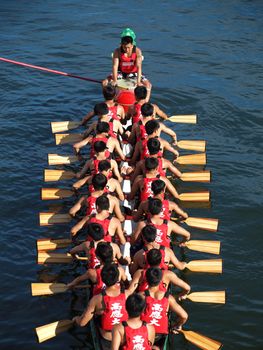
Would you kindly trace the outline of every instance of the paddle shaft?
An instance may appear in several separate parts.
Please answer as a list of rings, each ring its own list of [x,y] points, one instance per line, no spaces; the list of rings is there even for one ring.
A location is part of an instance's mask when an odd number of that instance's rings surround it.
[[[0,60],[6,62],[22,66],[39,70],[51,73],[65,76],[79,79],[92,82],[101,84],[101,82],[100,80],[92,79],[87,77],[83,77],[68,73],[60,71],[54,70],[47,68],[39,66],[29,64],[22,62],[11,60],[6,58],[0,57]]]

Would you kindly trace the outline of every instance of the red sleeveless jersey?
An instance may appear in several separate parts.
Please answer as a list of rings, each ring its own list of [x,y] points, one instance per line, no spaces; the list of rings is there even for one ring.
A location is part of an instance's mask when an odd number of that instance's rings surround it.
[[[159,249],[161,253],[162,257],[162,259],[160,265],[158,267],[163,270],[167,270],[168,269],[168,265],[165,262],[165,248],[164,246],[160,246]],[[143,247],[144,252],[145,266],[144,268],[145,270],[149,268],[150,267],[151,267],[148,263],[147,257],[148,253],[151,250],[149,250],[145,247]]]
[[[143,270],[142,271],[140,281],[138,288],[139,293],[140,292],[143,292],[149,288],[148,283],[146,279],[146,269],[145,269]],[[167,288],[166,289],[166,285],[162,280],[159,285],[159,290],[165,292],[166,292]]]
[[[168,318],[167,313],[169,302],[168,298],[169,296],[169,292],[166,292],[164,296],[161,300],[156,299],[150,296],[150,294],[148,290],[146,290],[145,293],[146,307],[141,317],[142,320],[154,326],[157,334],[168,334]]]
[[[152,348],[153,347],[149,344],[148,337],[148,330],[145,322],[143,320],[141,327],[136,329],[132,328],[128,325],[126,321],[123,321],[122,323],[124,327],[125,339],[126,339],[125,344],[120,348],[123,350],[151,350]]]
[[[133,46],[132,55],[129,57],[125,56],[125,54],[121,47],[119,50],[119,65],[118,70],[123,73],[129,74],[132,73],[136,73],[138,70],[136,63],[137,56],[136,51],[136,46]]]
[[[154,226],[156,228],[157,232],[155,242],[166,247],[170,247],[170,239],[167,234],[168,230],[168,222],[167,220],[163,220],[163,223],[159,225],[152,223],[152,222],[149,218],[148,220],[148,224],[150,224]]]
[[[94,146],[95,142],[100,141],[104,142],[107,146],[108,139],[110,138],[106,137],[94,137],[91,142],[91,149],[90,154],[91,158],[94,158],[95,156]],[[110,154],[110,153],[107,149],[105,152],[107,154],[107,158]]]
[[[96,256],[95,251],[96,250],[94,241],[91,241],[89,247],[89,255],[88,268],[89,268],[93,269],[99,265],[100,265],[100,262]]]
[[[133,124],[137,123],[142,119],[141,108],[141,103],[140,105],[137,101],[136,103],[134,103],[133,107],[135,111],[134,112],[133,116],[132,117],[132,122]]]
[[[106,219],[102,220],[97,219],[95,215],[92,216],[89,221],[91,223],[96,223],[100,224],[103,228],[104,232],[104,241],[107,242],[112,242],[112,237],[110,236],[108,231],[112,216],[111,213]]]
[[[143,189],[142,189],[140,197],[141,201],[146,201],[149,197],[153,196],[153,193],[151,187],[152,182],[159,179],[160,176],[158,174],[156,177],[150,178],[144,177],[143,180]]]
[[[114,105],[110,107],[108,106],[109,111],[108,115],[110,118],[111,119],[120,121],[121,118],[118,116],[117,112],[118,108],[118,104],[114,104]]]
[[[93,296],[98,294],[102,293],[102,292],[105,288],[105,284],[102,282],[101,275],[102,268],[98,267],[96,267],[96,280],[97,278],[96,284],[93,285]]]

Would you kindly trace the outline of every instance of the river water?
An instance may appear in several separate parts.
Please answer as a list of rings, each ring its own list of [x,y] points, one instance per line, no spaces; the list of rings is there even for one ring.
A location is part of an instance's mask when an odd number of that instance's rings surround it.
[[[207,139],[208,168],[213,172],[212,184],[192,187],[210,189],[212,194],[212,209],[188,209],[191,215],[220,218],[219,232],[211,233],[190,229],[194,238],[217,239],[223,243],[221,256],[224,261],[223,275],[184,273],[184,277],[192,286],[192,290],[227,290],[227,303],[223,306],[185,302],[184,305],[190,316],[186,327],[223,342],[225,349],[262,349],[262,286],[261,282],[262,264],[261,246],[263,241],[261,229],[262,211],[262,94],[263,88],[262,49],[262,25],[263,1],[189,1],[130,1],[126,4],[119,1],[104,3],[97,1],[49,1],[1,1],[0,4],[1,56],[102,80],[110,71],[111,52],[119,44],[119,35],[124,27],[131,26],[137,34],[137,42],[144,54],[143,70],[153,83],[152,100],[171,115],[198,113],[199,125],[167,124],[177,131],[179,139]],[[36,264],[35,240],[41,237],[67,236],[70,230],[67,226],[40,228],[38,224],[38,212],[46,210],[49,203],[41,203],[39,193],[43,180],[43,169],[47,167],[47,153],[66,153],[71,151],[70,147],[56,148],[49,126],[50,121],[77,120],[83,117],[101,98],[99,85],[31,70],[1,62],[1,204],[2,231],[1,236],[1,326],[0,349],[84,349],[83,332],[67,333],[40,345],[35,340],[34,327],[71,316],[84,308],[77,296],[66,294],[43,298],[33,298],[30,294],[30,283],[38,280],[38,275],[44,268]],[[187,260],[209,258],[212,256],[188,251],[186,255]],[[194,349],[177,335],[174,342],[178,349]],[[72,267],[62,267],[65,280],[70,280],[75,275]],[[49,270],[61,271],[61,266]]]

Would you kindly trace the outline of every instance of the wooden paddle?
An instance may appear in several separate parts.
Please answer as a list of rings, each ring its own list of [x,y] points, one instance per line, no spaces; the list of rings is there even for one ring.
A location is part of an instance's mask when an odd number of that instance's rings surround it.
[[[62,283],[31,283],[31,288],[32,296],[52,295],[53,294],[63,293],[71,289],[69,288],[68,288],[66,284]],[[89,285],[81,285],[77,286],[74,286],[75,289],[88,288],[91,286]]]
[[[203,191],[195,192],[183,193],[179,194],[179,200],[182,201],[199,202],[209,202],[210,200],[210,192],[207,190]]]
[[[218,224],[219,220],[217,219],[207,218],[189,217],[188,218],[182,221],[183,222],[187,224],[188,226],[205,230],[215,232],[218,230]],[[177,221],[179,220],[175,218],[171,218],[172,221]]]
[[[167,119],[168,120],[172,122],[181,123],[185,123],[196,124],[197,122],[197,115],[195,114],[193,115],[176,115],[172,116]]]
[[[81,134],[72,133],[70,134],[57,134],[55,135],[55,139],[56,145],[69,144],[73,144],[78,142],[82,140],[83,139],[83,135]]]
[[[39,343],[41,343],[56,336],[61,333],[66,331],[72,327],[74,323],[72,320],[60,320],[62,321],[58,321],[42,326],[35,328]]]
[[[223,345],[219,342],[200,334],[196,332],[183,330],[182,329],[178,331],[183,334],[186,340],[187,340],[198,347],[203,350],[219,350],[222,346]]]
[[[69,223],[72,219],[72,217],[68,214],[66,213],[62,214],[58,214],[54,212],[41,212],[43,213],[39,213],[39,218],[40,226],[47,226],[55,224],[60,224]]]
[[[44,172],[44,181],[47,182],[57,181],[68,180],[75,178],[75,173],[72,171],[59,170],[45,169]]]
[[[219,254],[220,252],[220,245],[221,245],[220,241],[201,240],[191,240],[184,243],[187,248],[191,250],[208,253],[213,254]]]
[[[61,239],[48,239],[42,238],[37,240],[37,250],[40,251],[54,250],[56,249],[65,248],[72,244],[72,240],[63,238]]]
[[[55,188],[42,188],[41,191],[41,199],[44,200],[53,200],[67,198],[68,198],[75,194],[74,193],[72,190]]]
[[[205,260],[193,260],[186,264],[185,268],[186,268],[193,272],[197,272],[216,273],[222,273],[222,259],[209,259]]]
[[[77,260],[88,261],[89,258],[87,257],[81,257],[77,255],[74,256],[74,258],[71,254],[67,253],[56,253],[50,252],[38,251],[37,262],[38,264],[53,263],[70,263],[76,258]]]
[[[194,292],[187,295],[186,298],[187,299],[191,300],[192,302],[207,303],[212,303],[225,304],[225,291],[206,291],[204,292]]]
[[[179,164],[184,165],[205,165],[206,163],[206,154],[204,153],[198,153],[200,154],[187,155],[183,156],[179,156],[175,161],[176,162]]]
[[[74,163],[78,161],[78,157],[74,155],[64,156],[63,156],[56,154],[48,154],[48,164],[51,165],[57,165],[70,164]]]
[[[179,179],[185,182],[202,182],[207,183],[211,181],[211,171],[209,170],[203,170],[205,171],[188,172],[184,173],[183,172],[181,178]],[[175,177],[171,176],[167,176],[168,179],[176,179]]]
[[[79,127],[80,126],[80,122],[72,121],[64,121],[60,122],[51,122],[51,127],[52,133],[62,132],[74,129]]]
[[[177,142],[177,147],[181,149],[192,150],[194,151],[205,152],[206,148],[206,141],[202,140],[182,140]]]

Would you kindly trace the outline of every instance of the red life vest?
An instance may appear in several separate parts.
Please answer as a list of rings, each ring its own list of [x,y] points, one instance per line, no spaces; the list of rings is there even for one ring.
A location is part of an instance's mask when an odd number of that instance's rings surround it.
[[[128,74],[132,73],[136,73],[138,70],[136,63],[137,56],[136,51],[136,46],[133,46],[132,55],[129,57],[125,56],[125,53],[121,47],[119,50],[119,64],[118,71]]]
[[[168,318],[167,313],[169,302],[168,298],[169,296],[169,292],[167,291],[164,296],[161,300],[156,299],[150,296],[150,294],[148,290],[146,290],[145,293],[146,307],[141,317],[142,320],[154,326],[155,328],[156,334],[168,334]]]
[[[141,282],[139,283],[138,290],[139,292],[143,292],[147,290],[149,288],[148,283],[146,279],[146,269],[144,269],[143,271],[142,269],[141,279],[140,277]],[[159,290],[162,291],[166,292],[167,288],[166,289],[166,285],[162,280],[161,283],[159,285]]]
[[[143,180],[143,189],[142,189],[140,197],[141,201],[146,201],[149,197],[153,196],[153,193],[151,187],[152,182],[159,179],[160,176],[158,174],[157,176],[152,178],[144,177]]]
[[[166,220],[170,220],[171,214],[169,210],[169,200],[163,199],[162,202],[162,211],[159,215],[161,219]]]
[[[114,325],[121,323],[122,321],[126,321],[128,319],[128,315],[125,306],[126,298],[124,290],[121,290],[119,295],[114,297],[110,296],[107,295],[105,290],[103,290],[102,293],[104,308],[105,306],[104,312],[101,317],[101,328],[106,331],[111,331]]]
[[[135,350],[133,349],[142,350],[151,350],[152,348],[153,347],[149,344],[148,337],[148,330],[145,322],[143,320],[141,327],[136,329],[132,328],[128,325],[126,321],[123,321],[122,324],[124,327],[125,339],[126,339],[125,343],[122,347],[121,349],[124,350]]]
[[[165,261],[165,248],[164,246],[160,246],[159,249],[161,253],[162,257],[162,259],[160,265],[158,267],[163,270],[167,270],[168,268],[168,266]],[[144,253],[145,262],[145,266],[144,268],[145,270],[149,268],[151,266],[148,263],[147,257],[148,253],[151,250],[149,250],[145,247],[143,247]]]
[[[168,222],[167,220],[163,220],[163,224],[159,225],[152,223],[150,219],[148,219],[148,224],[152,225],[156,228],[157,232],[155,242],[166,247],[170,247],[170,239],[167,234],[168,230]]]
[[[95,156],[94,146],[95,142],[100,141],[104,142],[107,146],[108,139],[110,138],[106,137],[94,137],[91,142],[91,149],[90,154],[91,158],[94,158]],[[110,156],[110,152],[107,150],[106,149],[105,153],[107,156],[108,157]]]
[[[107,242],[112,242],[112,236],[110,236],[108,231],[110,223],[112,218],[112,214],[110,214],[107,219],[101,220],[97,219],[95,215],[92,216],[89,221],[91,223],[96,223],[100,224],[103,228],[104,232],[104,241]]]
[[[98,267],[96,267],[96,284],[93,285],[93,296],[98,294],[102,293],[102,292],[105,288],[105,284],[102,282],[101,275],[102,268]]]
[[[108,115],[110,118],[111,119],[120,121],[121,118],[118,116],[117,112],[118,108],[118,104],[114,104],[114,105],[110,107],[108,106],[109,111]]]
[[[133,124],[137,123],[142,119],[141,108],[141,103],[140,105],[137,101],[133,106],[133,107],[135,110],[135,111],[132,117],[132,122]]]
[[[99,264],[100,266],[100,262],[96,256],[95,251],[96,250],[94,241],[91,241],[89,247],[89,258],[88,267],[92,269],[96,268]]]

